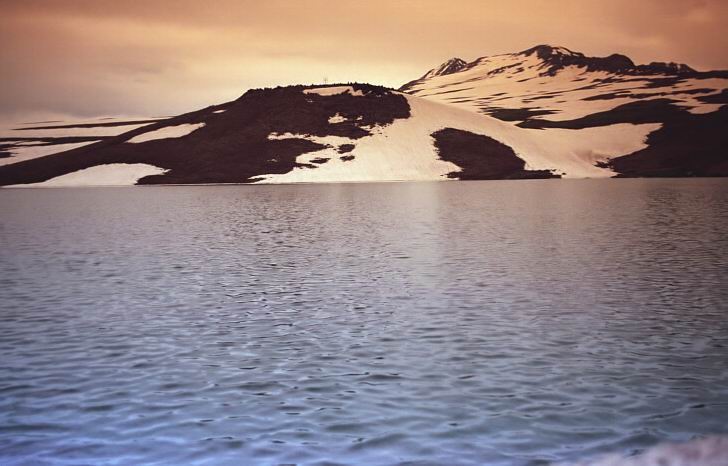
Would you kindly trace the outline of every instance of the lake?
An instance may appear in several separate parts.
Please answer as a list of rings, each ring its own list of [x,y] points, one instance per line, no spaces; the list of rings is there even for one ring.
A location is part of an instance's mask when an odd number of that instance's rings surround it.
[[[0,190],[0,464],[365,464],[540,465],[608,452],[630,453],[664,441],[682,441],[701,434],[728,433],[728,179],[610,179],[254,186],[202,186]]]

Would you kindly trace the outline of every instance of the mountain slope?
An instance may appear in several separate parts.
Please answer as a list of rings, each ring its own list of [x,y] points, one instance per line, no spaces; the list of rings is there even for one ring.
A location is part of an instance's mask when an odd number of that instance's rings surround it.
[[[551,121],[568,121],[637,101],[668,98],[692,113],[707,113],[717,110],[725,101],[723,90],[728,88],[728,72],[697,72],[686,65],[658,63],[636,66],[628,57],[616,54],[608,57],[588,57],[564,48],[542,45],[517,53],[483,57],[461,65],[447,72],[442,71],[452,60],[428,72],[424,76],[401,87],[401,91],[488,114],[507,121],[531,120],[539,116]]]
[[[635,65],[628,57],[616,54],[606,57],[592,57],[560,47],[542,45],[517,53],[484,57],[453,67],[442,65],[399,88],[404,92],[479,113],[492,116],[520,127],[532,129],[560,129],[578,132],[620,124],[653,124],[658,125],[648,139],[646,148],[613,156],[608,160],[594,160],[599,166],[611,170],[618,176],[727,176],[726,164],[728,141],[720,128],[728,124],[724,105],[728,102],[728,71],[699,72],[684,64],[666,63],[652,63],[648,65]],[[592,137],[585,131],[583,138]]]
[[[141,184],[216,183],[417,180],[438,180],[457,179],[460,172],[470,177],[501,178],[554,177],[551,171],[525,170],[525,161],[512,150],[506,154],[500,149],[492,158],[493,146],[489,141],[469,142],[470,153],[452,163],[448,145],[438,149],[434,132],[450,127],[466,131],[499,133],[502,125],[499,121],[375,86],[353,85],[347,86],[304,87],[298,86],[250,91],[235,101],[152,123],[72,150],[0,166],[0,185],[33,184],[52,186],[74,184],[120,184],[134,182]]]
[[[234,101],[169,118],[98,121],[78,124],[40,123],[4,131],[0,141],[0,185],[64,186],[83,185],[330,182],[369,181],[641,176],[728,176],[728,110],[726,106],[728,74],[724,72],[698,72],[685,65],[665,64],[636,65],[626,56],[591,57],[559,47],[539,46],[517,53],[481,58],[470,63],[453,58],[397,91],[365,84],[284,87],[250,90]]]
[[[583,132],[588,138],[573,138],[570,130],[556,129],[537,131],[521,128],[495,118],[379,87],[355,84],[348,86],[303,87],[297,86],[249,91],[235,101],[148,124],[72,150],[0,166],[0,185],[131,184],[256,183],[535,178],[570,176],[613,176],[614,172],[595,164],[608,157],[645,148],[644,139],[657,125],[612,125]],[[628,133],[630,138],[615,138]]]

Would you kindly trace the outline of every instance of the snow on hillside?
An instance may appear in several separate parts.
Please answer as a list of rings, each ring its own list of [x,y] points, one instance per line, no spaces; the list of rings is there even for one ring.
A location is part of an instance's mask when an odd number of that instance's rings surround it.
[[[540,45],[522,52],[483,57],[442,73],[443,66],[434,68],[421,77],[402,86],[401,90],[417,96],[480,114],[493,116],[513,126],[543,130],[529,134],[534,137],[512,139],[512,147],[518,147],[531,167],[559,166],[568,177],[599,176],[728,176],[725,160],[726,133],[724,129],[728,123],[728,71],[697,71],[684,64],[654,62],[646,65],[637,65],[624,55],[614,54],[604,57],[589,57],[562,47]],[[610,169],[597,167],[592,164],[604,161]],[[536,140],[541,150],[530,146]]]
[[[669,98],[693,113],[706,113],[716,111],[721,105],[702,101],[701,98],[717,95],[728,86],[728,79],[721,78],[691,77],[671,78],[663,74],[622,74],[572,65],[563,66],[553,75],[548,74],[552,66],[535,52],[525,56],[523,52],[483,57],[469,64],[459,71],[442,75],[428,74],[404,87],[411,94],[487,114],[498,109],[544,111],[549,112],[544,118],[555,121],[570,120],[609,110],[629,102]],[[577,54],[566,49],[555,47],[550,53],[573,57]]]
[[[342,123],[348,120],[347,119],[347,118],[338,113],[328,119],[328,123],[331,124]]]
[[[121,119],[113,118],[91,120],[73,120],[42,123],[29,123],[0,126],[0,138],[51,138],[85,136],[115,136],[147,125],[160,119],[154,118],[139,118],[135,119],[125,118]],[[141,123],[132,123],[143,120],[147,122]]]
[[[183,137],[205,126],[205,123],[197,123],[193,124],[183,124],[171,126],[166,126],[156,130],[146,132],[133,137],[126,141],[129,143],[141,143],[154,140],[170,138],[178,138]]]
[[[119,135],[132,130],[146,126],[163,118],[127,117],[122,118],[112,117],[105,117],[92,120],[88,119],[24,123],[0,126],[0,151],[6,152],[10,155],[0,158],[0,166],[12,164],[74,149],[98,142],[104,138]]]
[[[455,164],[438,159],[431,133],[444,127],[439,114],[431,112],[432,104],[422,99],[408,97],[411,114],[410,118],[395,120],[392,124],[381,127],[371,128],[372,135],[359,139],[353,139],[333,136],[319,137],[300,135],[272,135],[268,138],[297,137],[328,145],[329,148],[304,154],[298,157],[297,163],[309,164],[318,159],[329,159],[315,168],[297,167],[285,174],[265,175],[259,183],[332,182],[355,181],[439,180],[446,180],[446,174],[460,169]],[[347,153],[339,153],[338,149],[345,144],[354,145],[354,149]],[[347,160],[348,156],[354,156],[352,160]],[[438,110],[445,107],[436,106]]]
[[[456,80],[455,89],[420,91],[423,97],[364,84],[311,87],[297,86],[251,90],[235,101],[182,115],[148,129],[142,128],[116,137],[94,136],[0,140],[0,184],[37,183],[61,184],[84,183],[107,172],[85,171],[102,165],[125,173],[122,185],[143,179],[142,184],[359,182],[376,181],[547,178],[551,177],[588,178],[620,176],[722,176],[720,152],[725,147],[722,122],[726,108],[710,114],[688,113],[662,101],[646,109],[654,114],[632,119],[631,109],[617,111],[617,117],[589,117],[587,123],[550,121],[546,117],[573,118],[631,100],[620,93],[632,82],[642,80],[650,74],[621,75],[621,79],[589,80],[580,75],[606,76],[611,73],[598,67],[548,66],[541,53],[513,54],[485,58],[469,64],[453,61],[437,70],[444,74],[411,84],[411,90],[438,80]],[[502,79],[516,84],[509,75],[529,72],[534,86],[564,90],[581,81],[583,89],[571,90],[570,96],[595,92],[595,86],[610,85],[610,93],[574,102],[563,96],[543,95],[533,105],[550,99],[565,106],[561,115],[542,108],[541,122],[528,118],[525,125],[492,116],[476,104],[481,99],[524,99],[501,91],[481,97],[462,86],[487,86],[486,81]],[[687,92],[690,100],[708,92],[689,80],[663,76],[678,94]],[[565,56],[583,61],[583,54],[550,48],[561,66]],[[129,172],[129,166],[140,163],[161,171]],[[471,98],[450,103],[451,94],[471,92]],[[623,66],[629,59],[606,57],[607,65]],[[93,124],[78,129],[78,135],[97,128],[120,128]],[[720,83],[722,74],[715,73],[701,83]],[[37,130],[72,129],[69,125],[48,125]],[[478,67],[492,67],[487,77],[477,76]],[[700,104],[721,106],[721,97]],[[57,149],[75,149],[43,158]],[[188,137],[190,144],[179,144],[179,137]],[[146,122],[119,122],[123,127]],[[705,106],[695,106],[691,110],[707,111]],[[156,141],[148,146],[137,145],[147,141]],[[518,54],[519,66],[511,62]],[[82,147],[103,139],[103,143]]]
[[[105,186],[128,186],[135,185],[139,179],[147,176],[164,174],[167,170],[152,165],[139,163],[135,164],[116,163],[100,165],[84,169],[64,175],[59,176],[43,182],[37,183],[17,185],[11,185],[6,187],[19,187],[28,188],[39,187],[43,188],[58,187],[82,187]]]
[[[521,129],[504,122],[500,138],[492,136],[515,149],[516,153],[527,162],[527,168],[536,170],[551,169],[565,178],[599,178],[616,176],[615,172],[610,169],[597,167],[596,162],[605,162],[611,158],[637,151],[646,147],[645,141],[650,133],[660,128],[661,124],[619,124],[578,130],[566,129]],[[514,127],[518,131],[511,131]]]
[[[620,124],[580,131],[560,129],[539,130],[523,129],[490,117],[417,97],[406,95],[412,117],[395,121],[390,125],[372,128],[372,135],[359,139],[353,139],[331,136],[324,137],[290,134],[270,134],[269,139],[301,138],[330,146],[322,150],[303,154],[296,159],[297,163],[312,165],[319,163],[316,168],[298,167],[287,173],[263,175],[258,183],[336,182],[345,181],[442,180],[447,180],[447,173],[460,171],[456,165],[440,160],[431,133],[444,128],[455,128],[490,137],[513,148],[517,155],[526,162],[526,168],[534,170],[552,170],[567,177],[608,177],[616,175],[611,170],[594,166],[596,162],[641,149],[648,134],[658,128],[660,124],[646,124],[642,125]],[[338,150],[347,143],[355,147],[344,154]]]

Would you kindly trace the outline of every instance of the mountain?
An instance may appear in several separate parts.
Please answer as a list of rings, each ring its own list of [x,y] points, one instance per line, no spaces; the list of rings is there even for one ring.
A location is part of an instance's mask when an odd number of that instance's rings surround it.
[[[612,171],[595,166],[594,154],[615,155],[644,148],[643,139],[656,125],[616,125],[586,133],[590,138],[572,137],[573,132],[558,129],[542,132],[521,128],[489,116],[377,86],[356,84],[320,86],[297,86],[250,90],[234,101],[167,119],[28,126],[16,129],[13,136],[0,141],[14,152],[48,147],[56,142],[80,145],[55,154],[43,152],[35,157],[16,153],[20,161],[0,166],[0,185],[35,184],[43,186],[141,184],[258,183],[477,179],[555,178],[569,172],[592,176],[612,176]],[[17,135],[35,131],[36,139]],[[70,132],[83,141],[69,142]],[[57,137],[39,137],[38,133],[49,132]],[[629,133],[629,139],[616,137]],[[79,136],[90,131],[96,135]]]
[[[0,166],[0,185],[39,184],[45,186],[96,184],[278,183],[297,182],[529,178],[548,178],[557,176],[550,171],[525,169],[526,161],[515,152],[530,153],[534,149],[520,133],[528,132],[495,119],[377,86],[355,84],[323,86],[298,86],[251,90],[235,101],[171,118],[144,122],[121,134],[100,136],[98,141],[58,153],[31,158]],[[25,128],[15,131],[82,131],[94,127],[93,123],[81,125],[48,125]],[[17,151],[16,144],[30,143],[7,139],[2,143]],[[124,123],[97,123],[96,128]]]
[[[728,176],[728,143],[727,72],[699,72],[686,65],[658,63],[637,66],[627,56],[589,57],[562,47],[539,46],[517,53],[480,58],[470,63],[454,57],[398,90],[365,84],[294,86],[250,90],[236,100],[174,117],[80,122],[49,122],[23,125],[4,131],[0,141],[0,185],[64,186],[87,185],[326,182],[362,181],[628,177],[643,176]]]
[[[637,65],[625,55],[614,54],[606,57],[589,57],[562,47],[540,45],[521,52],[482,57],[468,63],[458,61],[455,67],[446,66],[451,60],[401,87],[401,91],[510,122],[515,126],[547,132],[558,129],[584,133],[584,137],[591,137],[589,132],[621,124],[637,125],[654,124],[659,126],[646,139],[646,147],[616,156],[603,156],[597,162],[600,167],[610,170],[617,176],[728,176],[728,140],[724,128],[728,127],[728,71],[701,72],[683,64],[654,62],[647,65]],[[567,173],[572,176],[584,175],[579,173]]]
[[[459,58],[453,58],[448,60],[438,67],[431,70],[426,73],[421,79],[426,79],[438,76],[443,76],[449,74],[455,73],[463,70],[467,66],[466,62]]]

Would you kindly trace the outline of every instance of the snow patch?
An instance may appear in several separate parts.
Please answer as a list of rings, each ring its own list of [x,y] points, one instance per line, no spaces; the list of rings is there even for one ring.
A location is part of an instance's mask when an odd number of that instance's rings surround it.
[[[279,140],[296,138],[299,139],[305,139],[319,144],[333,146],[338,146],[344,144],[350,144],[355,142],[355,140],[345,137],[332,135],[322,136],[307,135],[303,134],[286,132],[287,133],[280,133],[274,132],[269,134],[267,138],[270,140]]]
[[[132,138],[126,141],[128,143],[141,143],[153,140],[172,138],[178,138],[186,136],[195,131],[205,126],[205,123],[190,123],[184,124],[164,127],[156,130],[143,133]]]
[[[531,170],[553,170],[556,174],[573,178],[602,178],[616,175],[611,169],[596,167],[596,163],[644,149],[647,135],[660,128],[661,124],[621,124],[578,130],[558,129],[538,130],[521,128],[500,120],[452,106],[404,94],[409,102],[411,115],[409,119],[397,119],[391,125],[370,127],[371,135],[356,140],[335,136],[316,136],[286,133],[270,133],[269,139],[301,138],[329,146],[321,150],[303,154],[295,160],[299,163],[308,163],[317,158],[329,158],[329,161],[314,168],[297,167],[288,173],[263,175],[259,183],[338,182],[357,181],[440,180],[448,180],[446,174],[461,171],[455,164],[440,159],[431,134],[443,128],[452,128],[490,137],[512,148],[518,157],[525,161],[525,168]],[[345,155],[355,156],[353,160],[342,161],[336,149],[342,144],[351,144],[356,147]]]
[[[335,86],[333,87],[327,87],[307,89],[303,90],[304,94],[317,94],[323,96],[328,96],[337,95],[345,93],[348,93],[354,96],[364,96],[363,92],[359,90],[354,90],[353,86]]]
[[[519,158],[526,162],[525,168],[529,170],[552,170],[557,174],[570,178],[583,178],[610,177],[616,175],[613,171],[595,166],[595,163],[646,148],[645,139],[649,133],[660,128],[661,124],[644,124],[640,125],[622,124],[579,130],[553,129],[545,130],[524,129],[491,117],[470,112],[453,106],[427,101],[430,106],[430,112],[439,115],[443,122],[443,127],[451,127],[487,136],[511,147]]]
[[[526,162],[526,168],[535,170],[546,169],[555,169],[557,174],[561,174],[566,178],[588,178],[611,177],[617,174],[610,169],[597,167],[595,163],[607,161],[611,158],[632,153],[647,147],[646,140],[648,135],[662,126],[659,122],[649,124],[619,124],[575,130],[569,129],[524,130],[531,135],[522,138],[506,135],[502,136]]]
[[[112,164],[99,165],[56,177],[46,181],[38,183],[15,185],[11,185],[7,187],[77,187],[100,186],[124,186],[135,185],[139,179],[147,176],[163,174],[169,170],[147,164],[138,163],[134,164],[114,163]]]
[[[450,110],[450,107],[405,95],[409,102],[411,117],[406,119],[396,119],[392,124],[370,128],[372,135],[357,139],[352,139],[333,136],[320,137],[296,135],[312,141],[335,146],[345,143],[355,145],[354,149],[346,154],[339,154],[335,147],[330,147],[301,155],[297,159],[297,163],[308,163],[315,158],[329,158],[329,161],[314,168],[297,167],[288,173],[264,175],[258,183],[348,182],[384,181],[436,180],[447,181],[446,174],[461,170],[456,164],[439,159],[431,134],[444,126],[439,113],[430,111],[429,105]],[[353,160],[344,161],[339,157],[343,156],[354,156]],[[470,115],[474,115],[457,109],[452,110]]]
[[[331,124],[336,124],[341,123],[347,121],[347,118],[343,116],[338,113],[337,112],[334,116],[330,117],[329,116],[328,123]]]
[[[222,110],[218,110],[211,112],[214,114],[218,114],[226,112],[226,109],[220,109]]]
[[[698,98],[711,93],[697,94],[690,93],[700,89],[711,89],[715,94],[728,87],[728,79],[722,78],[698,79],[686,78],[676,84],[668,79],[663,86],[658,85],[666,76],[660,75],[621,76],[602,71],[591,71],[572,65],[559,70],[554,76],[540,76],[549,68],[535,53],[526,57],[516,54],[508,54],[486,57],[477,60],[473,66],[452,74],[430,77],[414,84],[409,92],[416,95],[481,113],[486,113],[491,108],[550,110],[554,113],[541,117],[553,121],[577,119],[594,113],[607,111],[631,102],[669,98],[693,113],[709,113],[717,110],[722,105],[702,102]],[[616,93],[619,97],[608,99],[583,100],[596,96],[603,96]],[[552,52],[566,55],[574,53],[564,49],[557,48]]]
[[[646,147],[645,141],[648,134],[660,128],[661,124],[622,124],[579,130],[556,129],[540,130],[522,128],[486,115],[481,115],[452,106],[414,97],[408,97],[411,106],[416,99],[424,102],[419,103],[421,108],[427,107],[429,113],[442,122],[440,126],[455,128],[490,137],[512,148],[518,157],[526,162],[525,168],[529,170],[552,170],[557,174],[570,178],[585,178],[610,177],[616,175],[613,171],[595,166],[595,163],[636,151]]]
[[[694,114],[704,114],[711,113],[720,109],[724,104],[714,104],[702,103],[697,106],[692,107],[688,106],[687,107],[688,112]]]

